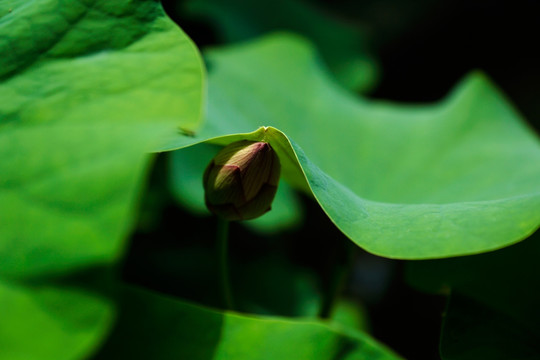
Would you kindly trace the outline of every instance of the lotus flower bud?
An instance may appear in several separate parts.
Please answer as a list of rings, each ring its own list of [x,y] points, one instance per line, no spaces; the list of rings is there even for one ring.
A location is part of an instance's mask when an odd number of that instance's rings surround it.
[[[206,205],[211,212],[229,221],[254,219],[269,211],[276,192],[280,174],[280,164],[278,156],[269,144],[265,142],[243,141],[238,141],[223,148],[211,161],[204,173],[203,184],[205,191],[205,199]]]

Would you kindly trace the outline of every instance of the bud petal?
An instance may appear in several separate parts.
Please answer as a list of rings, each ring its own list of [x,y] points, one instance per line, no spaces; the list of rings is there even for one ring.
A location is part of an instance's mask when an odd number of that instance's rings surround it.
[[[264,142],[240,141],[231,144],[222,149],[209,164],[203,176],[203,183],[205,191],[205,202],[210,211],[228,220],[246,220],[255,218],[260,216],[269,210],[277,189],[280,173],[280,163],[277,155],[269,144]]]

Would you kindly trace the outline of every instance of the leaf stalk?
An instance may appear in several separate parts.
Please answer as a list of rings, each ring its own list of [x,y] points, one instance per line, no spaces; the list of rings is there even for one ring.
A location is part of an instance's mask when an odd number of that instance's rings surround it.
[[[230,278],[230,272],[228,258],[228,249],[229,221],[218,217],[217,224],[217,249],[220,277],[219,281],[223,307],[226,309],[231,310],[234,308]]]

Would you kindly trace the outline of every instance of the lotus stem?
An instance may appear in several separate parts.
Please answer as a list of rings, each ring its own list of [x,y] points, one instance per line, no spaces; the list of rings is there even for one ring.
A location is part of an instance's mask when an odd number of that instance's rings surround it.
[[[218,260],[220,275],[220,289],[222,298],[222,302],[224,309],[233,310],[233,302],[228,259],[228,245],[229,225],[229,221],[223,219],[217,216],[217,246]]]
[[[344,290],[351,271],[356,248],[350,240],[345,238],[340,238],[340,242],[338,246],[335,262],[332,271],[331,278],[323,297],[321,306],[318,317],[322,319],[329,319],[338,301]]]

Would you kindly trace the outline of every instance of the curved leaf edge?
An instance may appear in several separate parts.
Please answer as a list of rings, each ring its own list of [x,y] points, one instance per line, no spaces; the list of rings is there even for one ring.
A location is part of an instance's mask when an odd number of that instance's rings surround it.
[[[389,232],[384,228],[393,226],[385,218],[385,211],[406,218],[410,209],[414,207],[419,215],[427,217],[435,223],[445,221],[447,228],[455,227],[455,223],[466,219],[469,214],[483,212],[496,223],[503,219],[510,225],[510,220],[506,219],[505,206],[525,203],[527,200],[534,209],[540,206],[540,192],[492,200],[435,204],[422,203],[406,204],[388,203],[365,199],[333,179],[310,161],[299,146],[282,131],[273,127],[262,126],[250,133],[239,133],[220,136],[203,136],[204,132],[197,138],[184,139],[181,143],[169,148],[163,148],[159,151],[179,149],[205,142],[224,146],[232,142],[242,140],[267,141],[272,144],[284,164],[283,176],[293,187],[313,196],[330,219],[341,231],[360,247],[373,254],[389,258],[410,260],[431,259],[477,254],[492,251],[506,247],[525,239],[537,230],[540,224],[540,213],[534,213],[525,221],[517,214],[509,214],[514,216],[515,224],[504,230],[510,233],[503,240],[491,241],[488,233],[475,233],[466,228],[460,230],[467,238],[458,241],[457,247],[448,245],[449,235],[443,233],[437,241],[430,241],[426,232],[411,252],[410,239],[391,247],[378,240],[386,235],[395,236],[399,231]],[[485,87],[502,101],[508,103],[520,126],[529,128],[528,124],[512,106],[506,96],[480,71],[473,71],[452,90],[450,94],[438,102],[426,106],[438,108],[451,106],[479,87]],[[367,225],[379,235],[378,239],[368,238],[362,234],[362,227]],[[327,193],[339,194],[340,208],[328,205],[326,199],[337,200]],[[370,216],[370,211],[379,216],[374,223]]]
[[[373,348],[377,348],[391,359],[400,359],[402,358],[386,345],[376,339],[366,332],[337,323],[331,320],[321,320],[317,318],[303,317],[287,317],[272,315],[258,315],[238,312],[233,310],[223,310],[202,305],[180,298],[174,297],[145,288],[134,285],[125,284],[122,289],[124,293],[129,295],[129,298],[137,297],[158,300],[198,314],[206,313],[215,317],[222,317],[236,323],[240,323],[247,322],[271,325],[272,324],[278,324],[294,326],[307,326],[315,328],[319,328],[342,337],[357,341],[362,344],[368,344]]]
[[[476,254],[497,250],[511,245],[525,239],[538,229],[538,223],[502,243],[498,243],[492,246],[484,246],[472,247],[466,251],[444,251],[440,249],[431,249],[427,251],[421,251],[417,254],[406,254],[397,250],[390,250],[380,249],[377,245],[377,241],[370,244],[362,237],[358,237],[354,225],[346,227],[337,220],[346,216],[350,218],[352,210],[357,210],[359,218],[369,216],[367,208],[393,208],[406,212],[407,207],[414,206],[433,208],[440,208],[458,203],[440,204],[392,204],[363,199],[323,172],[305,156],[301,148],[284,133],[277,128],[264,126],[250,133],[240,133],[214,137],[181,147],[181,148],[202,143],[210,143],[224,146],[239,140],[268,141],[275,149],[284,165],[283,177],[294,187],[315,198],[332,223],[358,246],[375,255],[395,259],[412,260],[433,259]],[[348,195],[342,198],[348,200],[349,204],[343,204],[343,208],[348,209],[341,213],[335,209],[326,205],[325,198],[330,185],[331,193],[340,192]],[[519,196],[514,198],[464,203],[459,203],[469,209],[476,206],[485,207],[507,201],[520,201]],[[540,194],[533,194],[537,197],[540,203]]]

